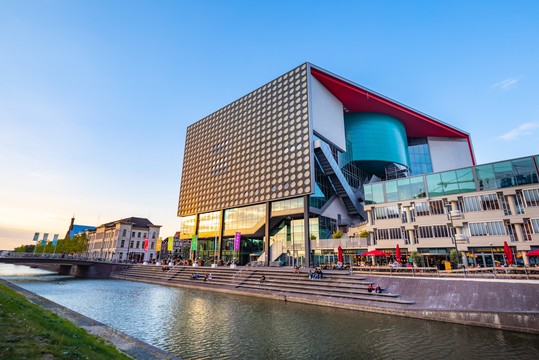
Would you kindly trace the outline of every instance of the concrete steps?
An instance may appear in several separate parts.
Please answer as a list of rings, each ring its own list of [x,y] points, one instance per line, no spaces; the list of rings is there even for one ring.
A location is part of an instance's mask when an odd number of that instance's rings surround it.
[[[149,265],[134,265],[128,269],[118,274],[113,278],[170,285],[185,286],[216,287],[282,295],[311,296],[333,300],[356,301],[360,302],[393,303],[407,305],[415,302],[400,299],[398,294],[368,292],[367,287],[373,283],[366,278],[339,271],[334,272],[324,271],[323,279],[309,279],[308,272],[295,273],[291,270],[286,268],[275,269],[262,267],[238,269],[231,269],[227,267],[212,268],[208,267],[191,267],[177,266],[169,270],[163,271],[161,266]],[[204,282],[204,276],[211,273],[212,279]],[[196,273],[200,276],[197,280],[191,277]],[[263,274],[265,281],[259,282]]]

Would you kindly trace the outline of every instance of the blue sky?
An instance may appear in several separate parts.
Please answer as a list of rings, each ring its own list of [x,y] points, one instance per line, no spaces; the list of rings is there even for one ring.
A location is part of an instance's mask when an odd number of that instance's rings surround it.
[[[22,243],[31,243],[33,232],[59,233],[62,238],[74,213],[78,224],[94,225],[130,216],[146,217],[162,227],[163,236],[172,235],[180,225],[176,215],[186,126],[307,61],[470,133],[478,164],[539,153],[539,1],[267,1],[18,1],[2,0],[0,4],[0,249],[10,249]]]

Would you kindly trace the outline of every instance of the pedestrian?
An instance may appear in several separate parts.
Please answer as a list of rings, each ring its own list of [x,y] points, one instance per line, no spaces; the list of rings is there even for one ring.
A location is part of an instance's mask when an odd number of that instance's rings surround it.
[[[371,284],[369,284],[368,287],[368,292],[371,293],[372,293],[373,289],[373,285]]]
[[[262,275],[259,282],[261,283],[265,282],[266,279],[264,275]]]
[[[377,293],[381,293],[381,287],[378,285],[376,285],[375,292]]]

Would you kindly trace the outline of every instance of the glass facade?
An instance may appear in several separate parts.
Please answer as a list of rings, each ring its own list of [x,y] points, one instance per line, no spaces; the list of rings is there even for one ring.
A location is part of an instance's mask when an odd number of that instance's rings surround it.
[[[214,211],[216,212],[205,213],[199,215],[199,223],[198,232],[199,238],[212,237],[218,236],[220,220],[220,211]]]
[[[408,138],[408,149],[410,161],[410,170],[412,175],[416,175],[432,173],[432,165],[428,143],[426,138]]]
[[[317,159],[315,158],[315,190],[313,194],[309,196],[309,205],[320,210],[334,194],[334,190],[329,178],[325,176]]]
[[[180,218],[180,238],[183,239],[191,239],[192,235],[196,234],[195,233],[195,221],[196,217],[195,215],[191,215],[189,216],[185,216]]]
[[[264,220],[266,212],[265,209],[265,204],[261,204],[250,206],[225,210],[224,219],[224,231],[238,231],[244,229],[249,229],[253,227],[257,223]]]
[[[281,211],[286,211],[299,210],[303,211],[303,198],[293,198],[295,199],[290,199],[281,201],[277,201],[272,203],[271,206],[272,213],[278,212]]]
[[[478,182],[479,190],[490,190],[521,185],[536,183],[539,181],[538,180],[533,158],[524,158],[476,166],[476,170]]]
[[[486,190],[491,190],[521,185],[539,183],[536,165],[535,161],[539,158],[538,156],[523,158],[459,169],[389,181],[364,185],[365,204],[376,204],[422,198],[427,196],[432,197]]]

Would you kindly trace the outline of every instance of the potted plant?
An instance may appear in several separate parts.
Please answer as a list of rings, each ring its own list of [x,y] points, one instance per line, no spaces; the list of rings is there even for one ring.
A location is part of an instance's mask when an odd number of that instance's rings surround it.
[[[340,230],[338,230],[336,231],[332,234],[332,236],[335,240],[336,239],[342,238],[343,234],[344,233]]]

